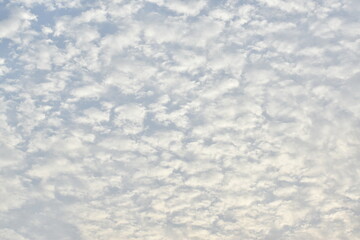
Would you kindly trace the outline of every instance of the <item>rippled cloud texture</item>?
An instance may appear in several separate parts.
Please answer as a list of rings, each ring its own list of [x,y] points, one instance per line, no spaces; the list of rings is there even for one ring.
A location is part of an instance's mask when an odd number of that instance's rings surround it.
[[[0,0],[0,239],[5,240],[187,240],[240,240],[244,239],[289,240],[360,239],[360,2],[356,0],[196,0]]]

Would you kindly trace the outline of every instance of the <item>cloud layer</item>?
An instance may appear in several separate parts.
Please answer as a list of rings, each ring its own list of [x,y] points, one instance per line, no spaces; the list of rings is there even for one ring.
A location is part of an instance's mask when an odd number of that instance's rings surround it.
[[[102,0],[86,1],[24,0],[4,1],[0,5],[0,237],[5,240],[36,240],[59,239],[98,240],[140,239],[157,240],[163,239],[220,240],[257,239],[338,239],[351,240],[360,238],[360,74],[358,65],[360,60],[360,4],[354,0],[292,0],[202,1],[174,0]]]

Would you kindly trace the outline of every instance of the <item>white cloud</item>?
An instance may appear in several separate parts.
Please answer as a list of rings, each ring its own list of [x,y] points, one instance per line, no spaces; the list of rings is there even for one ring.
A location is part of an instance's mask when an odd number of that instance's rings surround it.
[[[11,229],[7,228],[3,228],[1,229],[0,230],[0,237],[1,235],[4,240],[27,240],[27,238],[25,238],[15,231]]]
[[[30,27],[31,21],[36,21],[36,16],[29,11],[26,10],[22,8],[11,8],[6,10],[10,11],[8,12],[8,16],[4,19],[0,21],[0,39],[3,38],[14,40],[14,41],[19,42],[20,40],[20,35]]]
[[[183,14],[187,16],[194,16],[199,14],[202,9],[206,6],[206,1],[202,0],[198,1],[192,1],[176,0],[172,1],[168,0],[163,1],[165,2],[157,2],[157,3],[165,6],[171,10],[177,12],[175,13]]]
[[[146,113],[145,108],[139,105],[135,104],[127,104],[129,105],[124,105],[117,107],[114,111],[116,115],[114,119],[114,124],[122,129],[122,131],[126,134],[135,134],[139,133],[144,130],[143,128],[143,124]]]
[[[358,11],[360,5],[353,1],[330,0],[318,1],[205,1],[163,0],[133,1],[121,0],[87,1],[18,0],[2,3],[4,13],[0,19],[0,164],[1,168],[0,239],[155,239],[359,239],[360,219],[358,212],[360,139],[359,70]]]

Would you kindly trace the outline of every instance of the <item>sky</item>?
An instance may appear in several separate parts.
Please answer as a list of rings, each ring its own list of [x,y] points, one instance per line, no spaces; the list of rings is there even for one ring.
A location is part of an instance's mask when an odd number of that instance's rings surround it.
[[[0,240],[172,240],[356,240],[360,237],[360,1],[354,0],[50,0],[0,0]]]

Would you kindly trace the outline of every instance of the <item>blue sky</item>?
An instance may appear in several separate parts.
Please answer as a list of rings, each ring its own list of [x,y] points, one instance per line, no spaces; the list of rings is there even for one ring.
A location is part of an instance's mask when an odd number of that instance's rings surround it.
[[[170,0],[104,0],[82,1],[28,0],[0,1],[0,238],[6,240],[46,240],[50,239],[103,240],[136,239],[165,240],[312,239],[338,239],[351,240],[360,238],[360,94],[359,66],[360,40],[359,2],[340,0],[246,0],[200,1]]]

